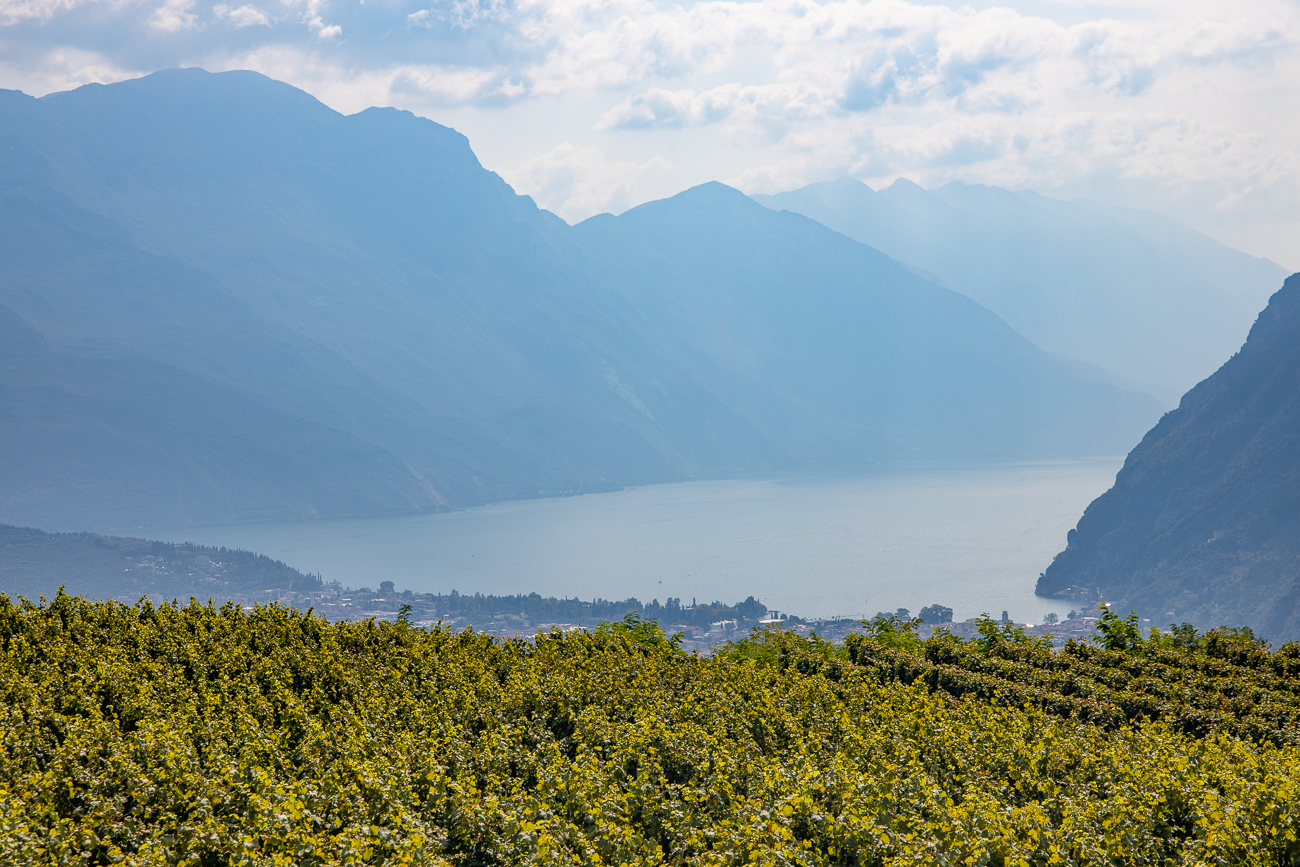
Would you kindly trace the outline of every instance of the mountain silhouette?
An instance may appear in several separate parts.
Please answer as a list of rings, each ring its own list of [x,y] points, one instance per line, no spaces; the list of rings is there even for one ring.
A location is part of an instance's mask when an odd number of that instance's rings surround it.
[[[677,319],[668,331],[691,342],[694,351],[718,354],[710,370],[730,370],[743,387],[714,389],[744,417],[754,419],[800,461],[843,463],[868,453],[893,458],[943,456],[950,458],[1005,459],[1029,455],[1121,452],[1130,427],[1152,411],[1142,396],[1081,379],[970,299],[925,280],[891,258],[802,216],[765,209],[735,190],[714,182],[633,209],[619,217],[598,216],[576,226],[581,243],[604,267],[603,277],[647,310],[655,306]],[[784,400],[772,403],[773,390]]]
[[[1219,625],[1248,626],[1270,639],[1300,636],[1300,275],[1292,275],[1269,301],[1239,353],[1185,395],[1178,408],[1165,416],[1130,454],[1113,487],[1089,506],[1061,552],[1037,583],[1038,594],[1102,598],[1124,610],[1134,607],[1157,623],[1189,621],[1204,628]]]
[[[850,177],[754,199],[769,207],[801,213],[911,265],[919,272],[991,309],[1039,347],[1082,363],[1078,370],[1122,386],[1149,391],[1172,407],[1181,393],[1216,369],[1241,343],[1257,313],[1287,273],[1279,265],[1231,249],[1168,218],[1152,212],[1074,204],[1031,193],[952,182],[930,192],[903,178],[879,192]]]
[[[572,228],[483,168],[459,132],[393,108],[341,115],[299,90],[254,73],[185,69],[38,98],[0,91],[0,242],[4,254],[0,298],[16,341],[0,374],[0,386],[20,394],[4,411],[1,522],[110,533],[194,524],[421,512],[505,499],[609,490],[627,485],[815,467],[856,467],[891,460],[971,460],[1122,453],[1159,414],[1149,397],[1107,385],[1034,347],[993,314],[876,251],[804,218],[771,211],[718,184]],[[54,371],[40,395],[24,390],[42,370]]]

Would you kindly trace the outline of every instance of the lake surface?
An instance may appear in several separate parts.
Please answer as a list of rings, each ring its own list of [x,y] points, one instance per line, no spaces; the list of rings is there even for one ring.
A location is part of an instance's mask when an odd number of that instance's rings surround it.
[[[1122,462],[1118,459],[1079,462],[1031,463],[966,468],[891,470],[850,478],[711,481],[649,486],[578,497],[505,502],[452,513],[414,517],[218,527],[151,532],[152,538],[249,549],[353,587],[374,586],[387,579],[413,591],[503,594],[538,592],[546,596],[697,600],[735,602],[753,594],[771,608],[803,616],[861,616],[936,603],[953,607],[957,619],[1007,610],[1016,621],[1038,622],[1048,610],[1064,616],[1070,603],[1036,598],[1032,588],[1090,501],[1110,487]]]

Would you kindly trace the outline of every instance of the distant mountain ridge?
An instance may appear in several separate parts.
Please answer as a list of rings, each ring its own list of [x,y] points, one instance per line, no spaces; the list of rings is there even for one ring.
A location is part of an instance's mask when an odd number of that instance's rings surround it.
[[[878,192],[850,177],[778,194],[753,196],[762,205],[799,212],[911,265],[989,308],[1041,348],[1100,368],[1170,401],[1215,369],[1241,344],[1255,316],[1288,272],[1271,262],[1233,250],[1164,216],[1144,211],[1069,203],[1032,193],[954,182],[929,191],[903,178]]]
[[[1157,623],[1186,620],[1203,627],[1222,625],[1248,626],[1270,640],[1300,637],[1300,276],[1290,276],[1258,318],[1240,352],[1185,395],[1178,409],[1166,415],[1130,454],[1113,487],[1089,506],[1063,550],[1038,581],[1036,593],[1103,598],[1125,610],[1134,606]]]
[[[633,298],[686,299],[707,316],[697,325],[743,337],[759,380],[776,385],[789,404],[778,411],[820,416],[816,427],[798,428],[779,415],[762,418],[763,429],[780,438],[801,463],[845,464],[854,449],[868,443],[875,453],[898,459],[939,453],[954,458],[1011,458],[1039,448],[1059,454],[1078,454],[1098,445],[1119,446],[1123,436],[1109,436],[1114,416],[1090,417],[1088,408],[1106,404],[1116,392],[1108,386],[1086,382],[1030,344],[990,312],[961,295],[934,285],[879,251],[830,232],[809,218],[763,209],[732,188],[716,183],[696,187],[671,198],[639,206],[616,218],[605,214],[577,225],[578,243],[605,268],[601,276]],[[1151,406],[1130,397],[1124,410],[1134,422]],[[761,418],[764,407],[734,404],[747,418]]]
[[[229,599],[266,602],[288,591],[305,593],[321,586],[320,576],[306,575],[279,561],[247,551],[104,536],[87,533],[53,534],[34,529],[0,525],[0,591],[15,602],[19,596],[36,602],[42,596],[53,600],[61,589],[69,595],[100,599],[114,598],[131,605],[147,595],[156,603],[178,599],[183,603],[192,596],[202,602]]]
[[[342,116],[290,86],[247,72],[213,74],[189,68],[42,97],[0,91],[0,316],[15,336],[0,373],[11,400],[0,408],[0,520],[43,527],[121,532],[150,527],[410,513],[523,497],[615,489],[624,485],[910,459],[978,459],[1119,453],[1159,414],[1146,396],[1100,383],[1034,347],[985,309],[820,224],[761,208],[735,191],[713,184],[603,223],[570,227],[481,167],[463,135],[393,108]],[[671,235],[655,214],[707,222],[718,249]],[[755,269],[793,226],[802,240],[797,267]],[[1061,412],[1030,418],[1024,409],[1040,399]]]

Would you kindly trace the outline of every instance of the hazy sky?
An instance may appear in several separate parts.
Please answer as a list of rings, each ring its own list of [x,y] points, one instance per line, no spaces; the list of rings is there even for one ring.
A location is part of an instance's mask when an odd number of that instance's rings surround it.
[[[295,84],[345,113],[376,104],[406,108],[466,132],[483,164],[570,221],[631,206],[713,178],[752,192],[773,192],[849,173],[878,188],[903,175],[931,188],[954,178],[1160,210],[1245,250],[1300,269],[1300,0],[1205,2],[1194,0],[1069,0],[931,5],[894,0],[690,2],[643,0],[391,0],[31,0],[0,0],[0,85],[39,95],[93,81],[109,82],[173,66],[254,69]]]

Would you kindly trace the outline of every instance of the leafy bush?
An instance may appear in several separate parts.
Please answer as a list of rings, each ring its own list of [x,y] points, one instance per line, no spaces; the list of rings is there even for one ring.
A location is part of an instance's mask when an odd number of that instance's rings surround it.
[[[1216,734],[1194,739],[1165,723],[1140,721],[1110,730],[972,692],[963,701],[927,682],[928,671],[955,677],[966,669],[929,659],[948,653],[974,668],[1062,655],[1013,640],[995,643],[989,655],[948,635],[925,642],[922,657],[859,635],[850,649],[787,634],[757,633],[711,660],[680,653],[666,637],[632,621],[597,632],[551,633],[531,643],[376,621],[334,624],[281,607],[125,606],[60,597],[45,605],[0,603],[0,864],[678,864],[859,865],[912,864],[1295,864],[1300,857],[1300,750]],[[911,683],[879,676],[885,659],[925,674]],[[1121,664],[1122,653],[1087,647],[1089,665]],[[1220,658],[1198,657],[1206,666],[1232,666]]]
[[[1100,644],[1107,649],[1124,651],[1136,648],[1143,642],[1139,616],[1136,611],[1131,611],[1126,618],[1121,619],[1106,606],[1101,606],[1102,614],[1096,627]]]

